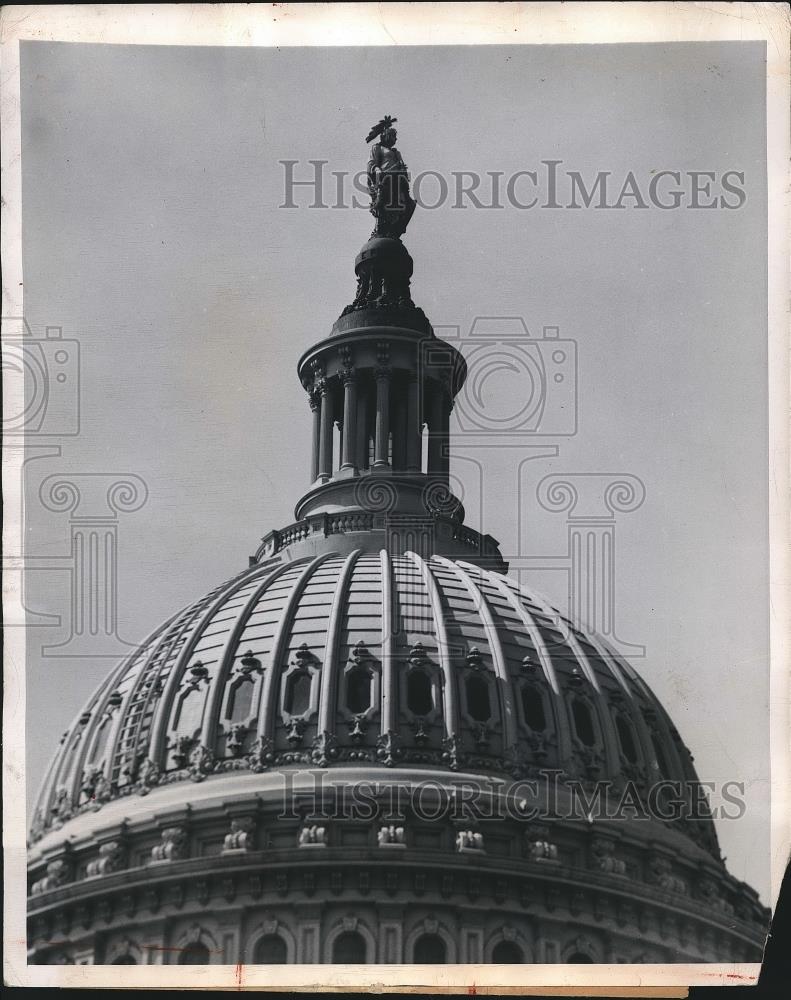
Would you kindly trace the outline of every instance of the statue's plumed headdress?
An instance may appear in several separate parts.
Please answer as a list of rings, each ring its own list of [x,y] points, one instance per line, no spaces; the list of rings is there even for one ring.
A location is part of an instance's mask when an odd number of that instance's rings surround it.
[[[366,143],[370,142],[374,138],[382,134],[382,132],[391,127],[397,120],[397,118],[386,115],[372,128],[366,138]]]

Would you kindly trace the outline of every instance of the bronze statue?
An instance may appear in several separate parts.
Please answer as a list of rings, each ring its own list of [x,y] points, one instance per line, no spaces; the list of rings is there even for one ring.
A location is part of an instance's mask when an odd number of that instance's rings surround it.
[[[377,218],[373,236],[400,238],[405,231],[417,205],[411,196],[409,188],[409,174],[405,163],[395,145],[397,134],[393,124],[397,119],[386,114],[371,130],[366,138],[367,143],[378,136],[379,140],[372,146],[367,171],[369,191],[371,195],[371,213]]]

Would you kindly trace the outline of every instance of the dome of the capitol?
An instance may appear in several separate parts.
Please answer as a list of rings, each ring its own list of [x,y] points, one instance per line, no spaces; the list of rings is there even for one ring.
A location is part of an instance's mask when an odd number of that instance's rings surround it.
[[[346,556],[332,552],[249,569],[173,617],[109,677],[66,733],[36,810],[34,838],[58,839],[65,820],[88,815],[92,827],[101,823],[97,809],[160,786],[187,778],[220,782],[223,774],[288,766],[405,765],[449,771],[489,772],[518,778],[552,768],[574,778],[633,782],[644,791],[657,779],[684,781],[694,776],[688,752],[660,704],[636,673],[595,637],[580,632],[536,595],[505,576],[460,560],[354,549]],[[712,821],[702,818],[680,830],[707,854],[718,856]]]
[[[189,938],[199,956],[225,946],[219,928],[232,926],[236,961],[352,961],[382,961],[417,961],[432,941],[445,961],[709,960],[721,953],[753,959],[759,952],[764,912],[752,890],[728,876],[720,859],[713,824],[707,817],[625,823],[617,817],[562,816],[564,787],[575,779],[583,789],[609,780],[613,802],[631,786],[643,800],[656,781],[694,781],[691,758],[670,719],[638,674],[597,638],[579,631],[532,592],[503,575],[462,560],[358,549],[254,566],[171,618],[106,680],[65,735],[36,808],[31,847],[32,938],[44,961],[62,960],[63,946],[47,949],[47,940],[90,930],[102,944],[95,961],[153,961],[147,926],[167,914],[170,948]],[[453,791],[488,790],[491,782],[512,795],[497,820],[450,809]],[[560,774],[560,814],[535,820],[519,811],[530,782]],[[409,910],[422,933],[382,951],[378,899]],[[380,807],[367,818],[337,809],[341,789],[368,782]],[[297,951],[303,905],[323,897],[313,951]],[[481,928],[475,946],[462,933],[470,918]],[[396,822],[389,818],[396,786],[404,792]],[[328,776],[320,789],[324,810],[316,804],[316,773]]]
[[[689,752],[671,719],[641,677],[604,639],[582,629],[510,576],[496,540],[465,525],[463,505],[449,491],[449,414],[467,373],[461,353],[438,338],[409,293],[413,262],[400,240],[412,213],[397,175],[392,202],[377,202],[377,229],[356,260],[357,294],[326,336],[303,354],[297,367],[314,422],[309,489],[296,503],[294,523],[265,535],[248,568],[170,618],[113,670],[63,736],[37,799],[29,840],[29,961],[42,964],[522,963],[759,961],[769,917],[754,891],[727,872]]]

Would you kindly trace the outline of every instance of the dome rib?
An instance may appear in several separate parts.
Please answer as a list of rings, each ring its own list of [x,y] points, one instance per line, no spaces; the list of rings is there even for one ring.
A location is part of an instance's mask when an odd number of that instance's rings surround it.
[[[381,648],[382,678],[381,709],[382,713],[381,724],[381,731],[384,735],[397,729],[396,674],[393,658],[393,589],[392,566],[389,552],[383,548],[380,552],[380,565],[382,593],[381,598]]]
[[[347,556],[342,565],[334,592],[330,612],[319,696],[318,725],[317,737],[321,739],[324,734],[334,734],[336,727],[336,715],[335,708],[338,672],[333,666],[339,662],[339,640],[351,573],[362,550],[356,548]]]
[[[501,577],[496,574],[489,574],[488,578],[500,594],[508,601],[509,605],[515,612],[527,631],[535,648],[546,679],[551,689],[556,696],[560,696],[560,689],[551,659],[540,631],[528,610],[520,600],[518,595],[513,591]],[[462,563],[466,568],[480,570],[467,563]]]
[[[459,719],[458,698],[454,673],[450,655],[450,648],[440,590],[427,562],[414,552],[409,551],[404,554],[420,571],[427,591],[436,633],[438,654],[443,678],[443,716],[446,738],[451,739],[459,733]]]
[[[259,564],[251,569],[241,574],[219,589],[216,598],[208,603],[208,609],[196,619],[191,620],[192,631],[189,639],[177,656],[176,661],[168,677],[158,706],[157,723],[152,731],[149,758],[154,767],[158,767],[164,752],[169,718],[175,696],[186,666],[203,634],[206,627],[218,611],[222,609],[226,601],[247,583],[261,573],[262,569]]]
[[[482,621],[487,637],[495,673],[498,682],[499,699],[502,710],[504,752],[515,752],[518,742],[515,708],[512,696],[512,685],[508,670],[507,663],[493,615],[484,591],[477,585],[468,572],[457,563],[441,556],[435,556],[436,561],[451,571],[465,586]]]
[[[69,801],[72,806],[78,804],[82,782],[82,778],[89,751],[98,735],[100,725],[97,721],[105,711],[111,694],[137,659],[146,655],[149,645],[160,633],[164,633],[178,616],[177,614],[147,637],[143,644],[130,653],[100,687],[86,707],[83,714],[90,711],[91,721],[86,724],[79,744],[67,765],[71,770],[66,777]],[[121,706],[117,721],[107,745],[114,748],[125,706]],[[76,727],[72,728],[72,738],[79,725],[79,719]],[[108,753],[108,760],[113,756]]]
[[[88,712],[92,714],[95,704],[114,679],[121,676],[134,653],[124,659],[121,666],[107,679],[85,704],[84,708],[66,731],[60,745],[56,751],[49,778],[39,794],[34,814],[40,811],[44,812],[54,808],[53,796],[57,795],[58,789],[67,785],[73,767],[81,749],[79,741],[75,742],[81,727],[80,719]],[[74,780],[72,780],[69,792],[69,802],[74,803]],[[82,742],[85,742],[83,734]]]
[[[603,695],[595,673],[583,651],[576,637],[572,624],[567,622],[569,626],[563,638],[572,651],[586,678],[599,696]],[[560,620],[559,614],[550,604],[537,593],[533,591],[532,598],[550,618]]]
[[[284,605],[273,641],[270,656],[270,668],[264,671],[264,679],[259,707],[256,737],[259,742],[274,738],[274,712],[277,684],[281,672],[280,667],[287,641],[292,629],[294,617],[303,591],[316,568],[332,557],[333,553],[326,553],[308,561],[294,582]],[[288,564],[290,569],[294,564]]]
[[[99,721],[106,709],[109,698],[117,683],[134,662],[139,651],[135,651],[124,661],[120,670],[115,671],[111,677],[98,691],[89,709],[91,718],[89,722],[85,724],[79,744],[75,749],[71,763],[71,772],[68,779],[69,789],[69,796],[72,803],[77,801],[80,793],[81,779],[88,757],[88,752],[91,747],[98,732],[100,725]]]
[[[107,743],[108,751],[104,762],[103,771],[105,780],[110,781],[112,777],[112,768],[121,735],[134,694],[137,690],[140,677],[144,674],[145,661],[141,665],[135,682],[131,684],[112,724],[112,729]],[[137,650],[127,662],[123,674],[118,675],[113,690],[122,682],[124,676],[135,664],[139,660],[144,660],[149,653],[149,644],[160,637],[185,610],[185,608],[172,618],[160,629],[151,634]],[[98,740],[101,726],[97,726],[95,730],[92,745]]]
[[[168,669],[176,666],[180,644],[206,607],[222,592],[242,575],[249,578],[251,570],[247,570],[215,588],[198,601],[184,608],[170,620],[152,650],[148,651],[146,660],[131,686],[127,701],[122,707],[122,717],[114,741],[112,754],[108,755],[108,773],[111,786],[117,769],[119,777],[125,762],[134,774],[136,769],[135,760],[140,745],[145,739],[152,725],[159,704],[157,700],[162,691],[160,682]],[[153,710],[148,711],[153,700]],[[145,756],[151,762],[150,753]]]
[[[626,681],[621,666],[615,657],[598,638],[593,632],[587,634],[587,639],[597,652],[600,658],[605,664],[612,675],[618,683],[630,700],[633,700],[633,693]]]
[[[281,565],[273,568],[247,600],[227,636],[220,654],[216,679],[210,690],[209,698],[206,706],[201,734],[201,745],[212,754],[215,748],[224,692],[224,687],[233,664],[241,636],[248,621],[262,596],[276,580],[291,568],[291,564],[285,562]]]

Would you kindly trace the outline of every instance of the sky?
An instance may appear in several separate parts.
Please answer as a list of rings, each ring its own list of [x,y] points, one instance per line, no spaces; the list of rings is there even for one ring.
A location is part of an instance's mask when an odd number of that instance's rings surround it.
[[[478,208],[450,197],[434,209],[419,206],[404,240],[415,262],[413,297],[443,336],[457,327],[465,353],[475,351],[475,317],[522,317],[535,339],[549,326],[577,344],[577,432],[572,436],[480,438],[454,418],[451,471],[471,525],[497,537],[507,558],[564,554],[566,515],[541,508],[535,487],[548,474],[620,473],[637,477],[646,489],[642,506],[617,518],[616,619],[619,638],[646,648],[634,664],[672,715],[705,781],[745,781],[746,815],[717,825],[729,869],[768,897],[768,685],[764,47],[758,43],[624,45],[253,49],[24,42],[21,49],[24,312],[35,337],[54,325],[80,344],[80,434],[58,437],[62,455],[30,463],[26,480],[28,553],[54,559],[69,552],[69,515],[45,509],[39,499],[40,482],[54,473],[136,474],[146,483],[149,497],[138,511],[118,515],[118,634],[127,643],[138,641],[164,619],[243,567],[266,531],[292,522],[294,502],[307,489],[311,420],[295,368],[300,353],[324,336],[354,293],[353,259],[372,228],[366,208],[310,208],[310,191],[300,187],[286,209],[284,160],[297,161],[295,177],[312,177],[311,160],[325,160],[326,201],[334,203],[332,171],[355,174],[367,164],[366,132],[385,112],[398,117],[399,147],[413,175],[430,170],[453,183],[454,172],[545,172],[542,161],[557,160],[589,181],[609,170],[616,191],[631,170],[644,193],[657,170],[743,172],[745,201],[738,209],[698,210],[685,203],[677,209]],[[114,660],[40,654],[68,637],[69,573],[54,569],[29,572],[27,607],[64,617],[63,627],[30,628],[28,642],[28,796],[32,797],[61,734]],[[486,384],[491,415],[512,413],[526,393],[523,371],[501,369]],[[522,577],[565,608],[568,584],[563,572],[541,571]],[[420,191],[433,203],[437,190],[428,179]],[[504,342],[513,348],[513,325],[502,324]],[[557,449],[553,456],[530,452],[538,444]]]

